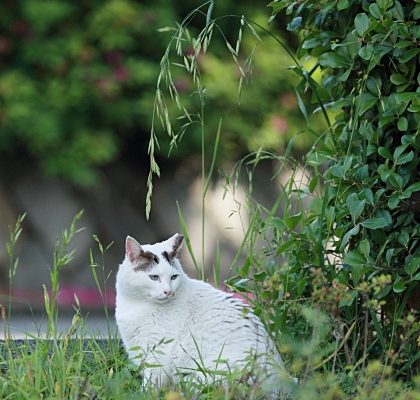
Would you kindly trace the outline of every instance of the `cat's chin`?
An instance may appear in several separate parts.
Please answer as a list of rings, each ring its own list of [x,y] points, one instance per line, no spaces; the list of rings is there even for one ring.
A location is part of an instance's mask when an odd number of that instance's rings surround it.
[[[152,297],[152,301],[157,302],[155,303],[162,304],[167,303],[173,299],[173,297]]]

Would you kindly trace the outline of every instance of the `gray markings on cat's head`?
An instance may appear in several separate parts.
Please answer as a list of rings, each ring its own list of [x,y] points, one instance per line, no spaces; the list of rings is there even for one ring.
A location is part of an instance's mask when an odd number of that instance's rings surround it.
[[[126,243],[126,256],[129,260],[134,266],[134,271],[146,271],[150,270],[153,266],[159,263],[159,259],[157,255],[150,251],[144,251],[142,247],[133,237],[127,236]],[[172,242],[171,247],[169,252],[167,251],[162,252],[162,256],[173,266],[176,267],[173,261],[178,255],[179,251],[180,251],[184,236],[179,234],[176,234],[171,238],[167,240]]]
[[[163,251],[165,252],[162,252],[162,256],[165,258],[168,263],[172,264],[173,258],[172,259],[167,251]]]
[[[138,256],[138,260],[136,260],[138,263],[134,269],[134,271],[138,272],[139,271],[146,271],[150,270],[153,266],[159,263],[159,259],[158,256],[153,253],[149,251],[145,251],[141,249],[139,254]]]

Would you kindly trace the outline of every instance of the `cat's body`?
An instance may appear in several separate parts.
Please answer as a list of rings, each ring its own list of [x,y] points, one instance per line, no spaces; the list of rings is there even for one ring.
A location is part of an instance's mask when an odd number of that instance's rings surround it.
[[[281,358],[261,322],[242,301],[236,299],[204,282],[189,278],[183,271],[177,257],[182,240],[182,235],[176,235],[166,241],[152,245],[141,246],[133,239],[128,237],[126,244],[126,258],[119,268],[116,285],[117,291],[116,316],[117,324],[125,347],[132,361],[137,364],[146,363],[145,377],[153,383],[161,385],[171,382],[179,382],[180,375],[188,375],[204,382],[210,374],[199,370],[203,368],[212,371],[229,371],[243,368],[252,364],[263,373],[269,386],[279,377],[279,371],[282,367]]]

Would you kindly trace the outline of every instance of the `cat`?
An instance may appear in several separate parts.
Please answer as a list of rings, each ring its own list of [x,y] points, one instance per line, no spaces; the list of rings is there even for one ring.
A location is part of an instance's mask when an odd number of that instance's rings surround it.
[[[202,383],[209,383],[209,376],[220,377],[215,371],[227,371],[244,370],[252,365],[254,370],[259,371],[263,381],[262,386],[266,391],[287,393],[288,384],[279,384],[290,380],[284,370],[282,360],[267,332],[261,322],[244,302],[202,281],[189,278],[184,271],[178,257],[184,237],[178,233],[167,240],[151,245],[140,245],[133,237],[127,236],[125,258],[119,267],[116,279],[116,320],[118,329],[129,358],[136,364],[144,366],[143,372],[145,381],[160,386],[178,382],[182,379],[194,379]]]

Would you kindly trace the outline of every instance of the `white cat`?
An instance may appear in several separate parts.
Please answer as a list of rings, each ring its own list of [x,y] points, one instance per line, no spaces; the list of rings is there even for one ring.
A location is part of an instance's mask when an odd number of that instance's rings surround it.
[[[224,372],[245,369],[251,366],[263,376],[263,385],[269,393],[282,389],[282,385],[287,379],[280,356],[261,322],[244,303],[202,281],[189,278],[184,272],[178,258],[183,239],[182,235],[176,234],[167,240],[153,245],[141,245],[134,239],[128,236],[126,240],[126,256],[117,273],[116,322],[125,347],[131,360],[138,365],[144,364],[144,378],[156,385],[164,385],[170,382],[177,383],[182,379],[194,379],[203,383],[220,379],[220,371]]]

